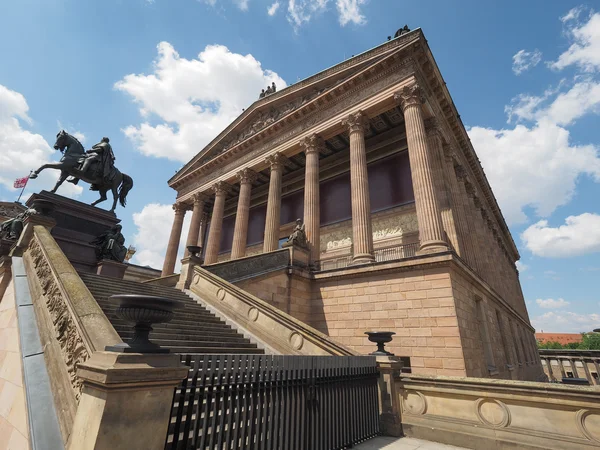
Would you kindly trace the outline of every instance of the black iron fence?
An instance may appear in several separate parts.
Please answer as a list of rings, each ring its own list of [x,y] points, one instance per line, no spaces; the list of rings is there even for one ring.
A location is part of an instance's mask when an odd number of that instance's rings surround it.
[[[400,260],[406,258],[414,257],[419,247],[419,242],[411,243],[376,249],[374,251],[375,262],[380,262]],[[323,271],[348,267],[352,265],[353,258],[351,254],[319,261],[315,265],[317,270]]]
[[[243,449],[324,450],[345,449],[379,434],[378,379],[375,357],[366,356],[344,357],[330,356],[216,355],[182,355],[182,362],[190,367],[189,375],[175,391],[165,449],[201,449],[220,450]]]

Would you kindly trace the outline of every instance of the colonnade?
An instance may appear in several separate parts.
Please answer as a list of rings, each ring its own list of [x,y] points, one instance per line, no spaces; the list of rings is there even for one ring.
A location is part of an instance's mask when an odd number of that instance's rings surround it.
[[[420,253],[429,253],[447,250],[448,244],[443,224],[435,182],[436,158],[442,156],[441,142],[429,140],[423,116],[421,88],[415,83],[400,90],[393,96],[404,112],[409,156],[419,229]],[[365,137],[365,130],[368,125],[368,118],[364,112],[356,111],[344,118],[341,123],[347,131],[349,140],[353,245],[353,264],[374,262],[374,254]],[[304,221],[311,263],[316,263],[320,258],[320,215],[319,156],[325,145],[321,137],[315,134],[302,139],[298,144],[306,156],[304,198]],[[217,263],[226,196],[233,186],[224,181],[218,181],[209,191],[196,194],[193,198],[193,212],[187,244],[192,245],[197,242],[203,218],[202,210],[210,195],[215,196],[205,252],[205,264]],[[265,162],[270,169],[270,176],[263,248],[263,252],[271,252],[279,247],[283,168],[286,158],[280,152],[267,156]],[[240,187],[231,254],[231,260],[245,257],[251,192],[256,173],[249,167],[237,173],[235,178]],[[185,212],[191,206],[177,203],[174,207],[175,215],[163,269],[163,276],[173,274]]]

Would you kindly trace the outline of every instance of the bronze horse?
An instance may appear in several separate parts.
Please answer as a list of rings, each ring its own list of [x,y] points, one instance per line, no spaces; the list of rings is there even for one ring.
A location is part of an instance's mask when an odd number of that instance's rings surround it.
[[[86,155],[83,145],[74,137],[62,130],[57,134],[57,138],[53,148],[60,151],[64,154],[58,163],[51,163],[43,165],[32,174],[30,178],[36,178],[41,171],[45,169],[56,169],[62,172],[55,186],[51,191],[53,194],[70,175],[80,179],[85,182],[95,185],[100,194],[100,198],[91,204],[93,206],[103,201],[107,200],[107,191],[111,190],[113,195],[113,204],[110,211],[114,212],[118,201],[125,208],[127,195],[133,186],[133,179],[115,168],[116,174],[111,181],[107,183],[103,177],[96,178],[89,177],[96,172],[93,165],[88,172],[84,173],[80,170],[81,164]]]

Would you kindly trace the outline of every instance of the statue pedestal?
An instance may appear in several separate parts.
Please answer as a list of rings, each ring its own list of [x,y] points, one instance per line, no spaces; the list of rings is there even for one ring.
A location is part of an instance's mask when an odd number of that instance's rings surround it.
[[[96,273],[98,264],[94,245],[90,244],[91,241],[120,222],[114,213],[87,204],[45,191],[31,195],[26,204],[30,208],[36,200],[44,200],[52,203],[54,208],[50,215],[56,220],[56,224],[50,232],[75,269],[82,271]]]
[[[127,266],[127,264],[121,263],[116,261],[108,260],[101,260],[97,265],[97,269],[96,274],[103,276],[113,278],[123,279]]]

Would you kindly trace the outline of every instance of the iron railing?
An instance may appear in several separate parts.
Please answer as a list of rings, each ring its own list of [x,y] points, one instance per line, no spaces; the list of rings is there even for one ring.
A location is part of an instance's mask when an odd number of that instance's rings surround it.
[[[415,243],[411,243],[387,247],[376,249],[374,252],[375,262],[381,262],[398,260],[415,256],[420,244],[416,241]],[[317,269],[322,271],[349,267],[352,263],[352,255],[345,255],[343,256],[319,261],[315,264]]]
[[[591,385],[600,385],[600,350],[564,350],[538,349],[543,368],[550,381],[560,381],[564,378],[586,378]]]
[[[175,391],[165,449],[217,449],[221,450],[242,449],[331,450],[347,448],[379,434],[378,375],[375,357],[365,356],[306,356],[240,355],[182,355],[182,362],[190,367],[189,375]]]

